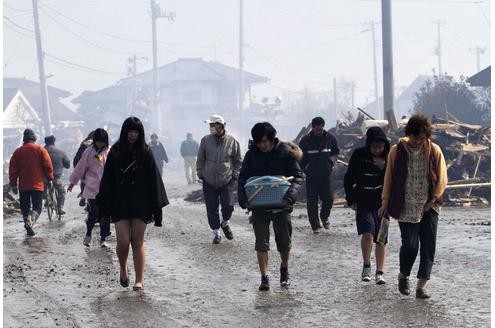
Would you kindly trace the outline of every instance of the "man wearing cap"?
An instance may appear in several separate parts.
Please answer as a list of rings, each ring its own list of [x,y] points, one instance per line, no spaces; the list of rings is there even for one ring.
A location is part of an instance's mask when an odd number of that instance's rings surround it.
[[[69,170],[70,166],[70,161],[65,152],[55,146],[56,137],[52,135],[51,136],[45,137],[45,147],[51,159],[54,173],[53,185],[57,192],[57,202],[58,210],[61,215],[65,215],[65,211],[63,209],[65,201],[65,189],[61,180],[64,168]]]
[[[24,221],[24,226],[29,236],[33,236],[35,233],[33,229],[33,224],[38,218],[42,209],[42,196],[44,188],[44,181],[47,180],[50,184],[54,177],[52,162],[46,149],[40,146],[35,144],[36,138],[34,131],[30,129],[26,129],[23,134],[23,145],[16,150],[12,156],[9,163],[9,170],[10,190],[15,194],[20,193],[20,206]]]
[[[197,174],[199,179],[203,180],[203,190],[209,224],[213,232],[214,236],[213,243],[218,244],[222,241],[219,230],[221,227],[227,239],[233,239],[233,234],[229,224],[234,208],[233,190],[236,188],[242,162],[239,142],[231,135],[226,132],[225,127],[226,123],[223,117],[216,115],[212,115],[209,120],[204,121],[210,125],[210,134],[202,138],[199,149],[197,159]],[[220,222],[219,207],[221,203],[222,222]]]
[[[158,142],[158,137],[156,133],[152,133],[151,138],[150,147],[153,154],[154,159],[160,173],[160,176],[162,176],[164,163],[168,163],[168,157],[163,145],[159,140]]]
[[[184,160],[185,166],[185,171],[186,177],[188,184],[194,184],[196,181],[196,164],[199,147],[198,143],[193,139],[192,133],[187,133],[186,138],[181,144],[180,152]]]

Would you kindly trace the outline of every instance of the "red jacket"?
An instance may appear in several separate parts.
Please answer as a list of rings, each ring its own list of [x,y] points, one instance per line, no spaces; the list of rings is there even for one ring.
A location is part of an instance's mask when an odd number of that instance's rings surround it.
[[[53,181],[53,168],[51,160],[46,149],[34,143],[26,143],[17,149],[11,157],[9,165],[9,171],[10,187],[17,187],[19,179],[19,190],[24,191],[44,191],[44,180]]]

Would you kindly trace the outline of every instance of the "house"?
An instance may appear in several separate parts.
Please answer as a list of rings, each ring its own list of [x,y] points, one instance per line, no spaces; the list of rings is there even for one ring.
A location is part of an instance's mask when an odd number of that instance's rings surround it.
[[[166,137],[173,131],[183,134],[205,126],[203,120],[212,114],[216,113],[224,116],[228,122],[240,122],[240,116],[238,110],[238,85],[239,73],[238,69],[216,62],[209,62],[199,58],[182,58],[159,68],[160,104],[162,135]],[[122,80],[116,85],[97,91],[86,91],[72,101],[79,106],[78,113],[94,117],[95,121],[88,124],[108,124],[122,121],[130,115],[139,116],[150,129],[158,129],[157,115],[152,107],[153,95],[153,72],[150,70]],[[244,71],[245,102],[244,108],[250,109],[251,89],[252,85],[267,82],[268,78]]]
[[[467,79],[467,82],[473,87],[481,87],[490,88],[491,84],[491,66],[488,66],[488,67],[484,69]]]
[[[12,154],[14,150],[22,144],[22,133],[24,129],[29,128],[33,129],[38,134],[40,134],[42,121],[38,114],[20,90],[12,89],[4,90],[3,97],[3,141],[4,157],[6,158]]]

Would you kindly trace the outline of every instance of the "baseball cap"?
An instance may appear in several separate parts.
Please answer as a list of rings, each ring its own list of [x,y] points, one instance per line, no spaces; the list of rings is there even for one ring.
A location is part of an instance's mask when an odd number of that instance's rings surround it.
[[[204,122],[209,124],[214,123],[219,123],[223,125],[226,123],[223,117],[219,115],[212,115],[209,120],[205,120]]]

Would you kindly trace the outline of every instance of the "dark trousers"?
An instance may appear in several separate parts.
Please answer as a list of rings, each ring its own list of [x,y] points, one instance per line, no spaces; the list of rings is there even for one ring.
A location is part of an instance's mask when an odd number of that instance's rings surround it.
[[[87,229],[86,235],[90,237],[94,226],[98,220],[99,216],[97,204],[95,199],[88,199],[88,218],[86,223]],[[110,235],[110,220],[105,218],[105,219],[100,220],[100,232],[101,240]]]
[[[219,206],[221,203],[221,211],[223,220],[226,221],[230,219],[234,210],[233,201],[234,200],[233,193],[233,187],[234,183],[232,182],[220,188],[216,188],[203,181],[203,190],[207,213],[208,220],[210,228],[213,230],[219,229],[221,224],[220,219],[219,210]]]
[[[436,241],[438,221],[438,215],[433,209],[423,215],[423,217],[419,223],[411,223],[399,222],[399,225],[401,233],[402,244],[400,250],[400,272],[405,275],[409,276],[417,256],[418,248],[420,252],[420,263],[417,278],[420,279],[429,279],[432,269],[436,246]]]
[[[27,217],[32,209],[34,211],[41,215],[42,208],[43,196],[43,191],[36,191],[19,191],[20,203],[20,207],[23,217]]]
[[[307,206],[307,210],[309,221],[313,230],[321,227],[320,220],[325,221],[329,219],[330,213],[334,202],[334,198],[331,180],[331,176],[321,178],[307,177],[306,180]],[[318,216],[318,200],[321,200],[321,207],[320,216]]]

